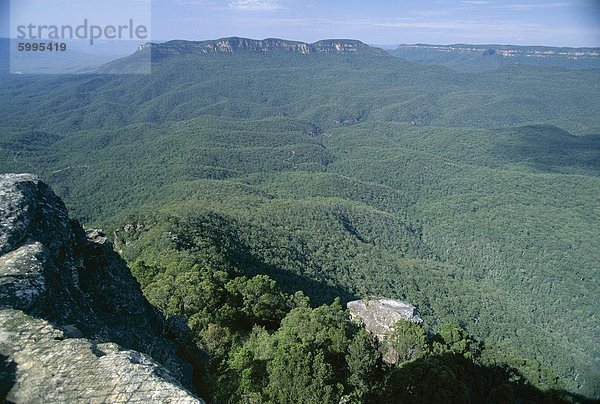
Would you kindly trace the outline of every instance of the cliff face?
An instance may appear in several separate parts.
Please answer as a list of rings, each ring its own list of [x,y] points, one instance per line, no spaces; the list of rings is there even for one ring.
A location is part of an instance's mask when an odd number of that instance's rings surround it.
[[[144,298],[136,281],[101,232],[90,232],[86,235],[79,224],[69,219],[65,206],[49,187],[31,175],[0,174],[0,377],[0,400],[19,402],[118,401],[122,400],[200,402],[182,386],[191,384],[191,368],[175,356],[176,344],[164,337],[165,321]]]
[[[260,53],[266,53],[278,51],[282,52],[303,54],[326,53],[366,54],[375,55],[388,55],[383,49],[371,47],[358,40],[325,40],[310,44],[308,43],[271,38],[262,40],[256,40],[245,38],[232,37],[209,41],[196,42],[192,41],[171,41],[159,44],[153,43],[148,43],[139,47],[137,52],[142,54],[150,52],[153,59],[167,56],[188,54],[229,53],[244,51],[248,51]]]

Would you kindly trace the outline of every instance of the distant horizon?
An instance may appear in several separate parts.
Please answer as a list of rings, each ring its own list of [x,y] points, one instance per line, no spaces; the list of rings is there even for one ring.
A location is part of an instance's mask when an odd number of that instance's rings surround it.
[[[562,46],[554,45],[528,44],[502,43],[481,43],[453,42],[443,43],[421,42],[407,42],[385,43],[378,43],[368,42],[360,38],[346,37],[332,37],[322,38],[315,41],[307,41],[274,36],[260,37],[251,37],[236,35],[229,35],[216,38],[192,39],[177,38],[167,39],[152,39],[150,42],[162,43],[170,41],[183,41],[194,42],[211,41],[229,38],[239,38],[255,40],[278,39],[282,40],[306,43],[313,43],[326,40],[356,40],[374,47],[380,46],[381,47],[395,47],[405,45],[429,45],[442,46],[463,45],[486,46],[503,46],[526,47],[538,47],[561,48],[583,48],[600,49],[600,44],[596,46],[576,46],[566,45]]]
[[[147,16],[144,9],[151,11],[149,43],[154,38],[168,38],[196,41],[200,38],[218,38],[234,36],[249,38],[284,38],[313,44],[320,38],[359,38],[362,42],[387,46],[399,44],[507,44],[515,46],[534,46],[586,48],[600,48],[600,0],[447,0],[422,0],[418,4],[405,0],[375,0],[367,2],[358,0],[333,0],[326,2],[311,0],[108,0],[101,2],[75,2],[71,0],[56,0],[50,4],[44,0],[11,1],[0,0],[0,37],[16,36],[8,24],[11,13],[26,21],[41,25],[81,22],[83,18],[89,18],[100,24],[118,24],[124,19],[144,20]]]
[[[213,41],[230,38],[237,38],[254,40],[258,41],[270,39],[274,39],[311,44],[316,42],[328,40],[340,40],[359,41],[372,47],[377,47],[394,48],[400,46],[421,45],[444,46],[466,45],[479,46],[500,46],[523,47],[571,48],[576,49],[600,49],[600,45],[594,46],[553,45],[547,45],[530,43],[526,44],[506,43],[500,43],[452,42],[444,43],[420,42],[375,43],[369,42],[359,38],[345,37],[330,37],[318,39],[314,41],[307,41],[274,36],[262,37],[252,37],[236,35],[223,36],[211,38],[191,39],[176,37],[168,39],[151,39],[147,41],[127,40],[102,40],[97,42],[104,43],[111,42],[128,43],[165,43],[171,41],[202,42],[209,41]],[[0,40],[18,40],[18,38],[13,38],[0,36]],[[70,40],[70,42],[74,41],[87,42],[86,40],[81,39],[77,40]]]

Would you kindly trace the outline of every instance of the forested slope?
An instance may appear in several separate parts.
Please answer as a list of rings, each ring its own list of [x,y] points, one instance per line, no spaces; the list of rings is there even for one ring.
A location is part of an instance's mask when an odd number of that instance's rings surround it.
[[[3,77],[0,86],[0,171],[33,171],[51,184],[81,221],[117,230],[116,241],[152,302],[160,305],[160,289],[190,283],[186,296],[194,300],[198,264],[236,276],[267,274],[288,294],[302,289],[314,305],[376,294],[410,301],[424,314],[426,330],[436,330],[448,321],[459,325],[477,338],[543,364],[556,369],[572,393],[598,395],[598,317],[600,214],[598,197],[600,161],[600,79],[596,70],[573,71],[512,66],[487,73],[459,73],[437,66],[428,67],[381,55],[301,54],[240,52],[231,54],[181,55],[154,62],[152,76],[87,75],[54,77]],[[166,312],[195,316],[201,308],[190,310],[163,302]],[[118,63],[132,63],[135,55]],[[177,277],[178,270],[192,278]]]

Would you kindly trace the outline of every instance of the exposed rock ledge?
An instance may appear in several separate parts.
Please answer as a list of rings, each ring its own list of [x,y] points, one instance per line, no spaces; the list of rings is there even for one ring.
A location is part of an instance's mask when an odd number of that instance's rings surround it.
[[[69,219],[64,204],[48,187],[34,176],[26,174],[0,175],[0,402],[161,402],[202,403],[185,386],[191,387],[191,367],[175,356],[176,344],[164,337],[165,321],[144,298],[137,283],[101,232],[90,232],[87,239],[79,224]]]
[[[347,303],[348,308],[352,319],[362,322],[367,330],[376,336],[381,339],[391,334],[393,330],[393,326],[400,320],[405,320],[413,322],[420,325],[423,321],[415,307],[405,302],[397,300],[381,298],[376,299],[369,299],[352,301]]]
[[[401,320],[410,321],[420,325],[423,321],[416,308],[408,303],[397,300],[382,298],[369,299],[352,301],[347,303],[351,319],[361,323],[365,326],[366,330],[373,334],[381,342],[391,335],[394,329],[394,325]],[[383,345],[382,350],[385,362],[394,363],[397,361],[397,354],[391,347]]]

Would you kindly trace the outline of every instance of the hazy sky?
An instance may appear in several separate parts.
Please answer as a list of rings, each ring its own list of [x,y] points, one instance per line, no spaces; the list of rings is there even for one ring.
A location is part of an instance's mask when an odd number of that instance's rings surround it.
[[[432,0],[376,0],[370,1],[344,0],[152,0],[152,39],[211,39],[228,36],[241,36],[255,38],[278,37],[312,42],[323,38],[355,38],[371,44],[428,43],[444,44],[455,43],[489,43],[576,46],[600,46],[600,0],[454,0],[450,1]],[[119,23],[119,19],[135,17],[135,8],[144,7],[146,0],[104,0],[100,1],[80,0],[13,0],[21,12],[28,14],[39,24],[63,23],[71,18],[73,23],[83,15],[92,18],[105,19],[103,23]],[[6,24],[2,24],[1,36],[7,36]],[[6,12],[8,0],[0,0]],[[102,5],[102,14],[97,11],[98,3]]]

